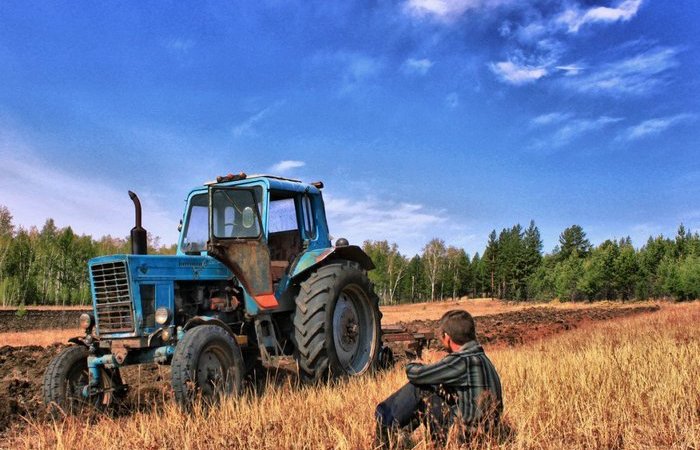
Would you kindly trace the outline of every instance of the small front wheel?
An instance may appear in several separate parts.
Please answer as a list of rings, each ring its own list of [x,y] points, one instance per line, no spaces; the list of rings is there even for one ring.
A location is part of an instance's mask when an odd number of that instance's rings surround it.
[[[122,384],[118,371],[109,371],[101,367],[99,393],[93,393],[86,397],[83,390],[89,384],[89,375],[87,361],[89,353],[87,348],[82,346],[70,346],[63,349],[50,363],[44,375],[42,392],[44,401],[52,413],[61,413],[76,414],[87,408],[103,409],[113,404],[117,390],[121,390]]]
[[[171,366],[172,378],[172,385],[177,403],[184,407],[189,407],[199,395],[206,402],[216,402],[224,395],[239,394],[242,390],[243,377],[245,373],[245,367],[240,348],[234,339],[221,327],[214,325],[200,325],[188,331],[176,347]]]

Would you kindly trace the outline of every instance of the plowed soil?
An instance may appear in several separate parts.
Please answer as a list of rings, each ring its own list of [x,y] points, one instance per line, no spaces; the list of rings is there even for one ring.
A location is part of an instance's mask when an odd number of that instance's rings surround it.
[[[52,309],[33,309],[20,310],[0,310],[0,333],[14,331],[25,331],[45,329],[55,329],[59,328],[64,329],[77,328],[80,314],[88,309],[83,310],[77,309],[64,310]]]
[[[513,346],[537,340],[564,331],[572,329],[593,321],[608,320],[635,314],[659,311],[659,306],[655,305],[642,306],[596,307],[585,309],[565,309],[546,307],[536,307],[517,311],[479,317],[475,319],[478,339],[481,344],[489,346]],[[436,332],[438,328],[438,320],[418,320],[398,323],[412,333],[427,332]],[[440,344],[434,339],[429,342],[430,347]]]
[[[613,319],[630,315],[658,311],[658,306],[614,306],[583,309],[563,309],[547,307],[528,308],[523,310],[476,318],[478,337],[481,343],[490,346],[512,346],[534,341],[567,330],[578,327],[587,322]],[[10,425],[21,420],[21,416],[43,418],[44,410],[41,399],[41,387],[44,370],[50,361],[65,345],[57,344],[48,347],[32,346],[16,347],[0,346],[0,438]],[[132,386],[123,411],[147,408],[170,397],[170,377],[169,368],[150,365],[126,367],[122,372],[123,379]],[[412,332],[437,331],[437,321],[430,320],[399,323]],[[70,327],[74,327],[74,320],[78,316],[75,311],[61,313],[71,314]],[[397,357],[402,357],[401,346],[392,346]],[[46,328],[56,328],[59,322],[54,318]],[[11,330],[17,330],[16,324],[25,322],[13,322]],[[438,341],[432,340],[430,346],[435,347]],[[0,319],[0,327],[7,325]]]

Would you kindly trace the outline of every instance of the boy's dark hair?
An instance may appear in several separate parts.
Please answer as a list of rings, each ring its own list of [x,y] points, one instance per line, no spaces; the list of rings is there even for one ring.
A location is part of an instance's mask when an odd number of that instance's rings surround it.
[[[457,344],[462,345],[472,340],[476,340],[476,333],[474,319],[466,310],[450,310],[443,315],[439,321],[439,331],[442,333],[446,333]]]

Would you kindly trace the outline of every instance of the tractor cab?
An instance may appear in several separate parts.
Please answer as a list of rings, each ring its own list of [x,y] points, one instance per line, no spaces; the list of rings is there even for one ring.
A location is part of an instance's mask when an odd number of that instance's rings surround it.
[[[292,277],[298,275],[326,250],[332,250],[320,188],[322,183],[304,184],[297,180],[268,176],[249,176],[241,174],[218,177],[216,182],[207,183],[206,187],[193,190],[188,197],[178,249],[180,255],[207,255],[221,261],[233,274],[253,301],[252,310],[287,310],[294,307],[293,302],[285,302],[284,294]]]

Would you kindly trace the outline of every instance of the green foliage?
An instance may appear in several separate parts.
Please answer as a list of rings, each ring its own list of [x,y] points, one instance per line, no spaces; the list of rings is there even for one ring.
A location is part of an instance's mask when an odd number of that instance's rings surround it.
[[[15,229],[10,211],[0,204],[0,305],[7,306],[29,304],[44,304],[65,305],[90,304],[90,289],[88,280],[87,263],[89,259],[100,255],[129,253],[129,240],[107,236],[96,241],[89,236],[77,236],[70,227],[58,228],[52,218],[48,219],[40,230],[34,227],[27,230],[21,227]],[[156,248],[157,237],[150,241],[151,249],[170,253],[177,248]]]
[[[567,259],[575,252],[579,258],[585,258],[590,252],[592,247],[589,240],[586,238],[586,234],[580,225],[573,225],[570,227],[565,229],[561,234],[559,238],[559,248],[557,253],[560,261],[563,261]]]
[[[26,307],[23,303],[21,304],[20,304],[15,314],[16,317],[21,318],[25,317],[27,315],[27,311]]]
[[[434,238],[427,242],[421,254],[408,258],[399,252],[398,244],[385,241],[367,241],[362,245],[377,267],[368,273],[383,303],[388,304],[465,297],[492,297],[510,300],[548,300],[557,298],[563,301],[663,298],[684,300],[700,298],[700,236],[681,225],[673,239],[658,236],[649,238],[643,247],[635,249],[628,237],[618,240],[608,240],[595,247],[591,245],[582,227],[577,224],[567,228],[559,236],[559,244],[551,254],[543,254],[540,231],[532,220],[526,230],[519,224],[490,233],[483,253],[476,253],[471,258],[463,249],[446,245],[442,239]],[[96,240],[89,236],[77,236],[70,227],[58,228],[52,219],[47,220],[41,230],[16,228],[9,210],[0,204],[0,304],[4,306],[27,304],[50,304],[63,305],[86,304],[90,303],[90,287],[88,282],[87,261],[94,256],[130,253],[129,238],[104,236]],[[149,247],[152,253],[175,254],[177,246],[160,247],[158,237],[149,237]]]

